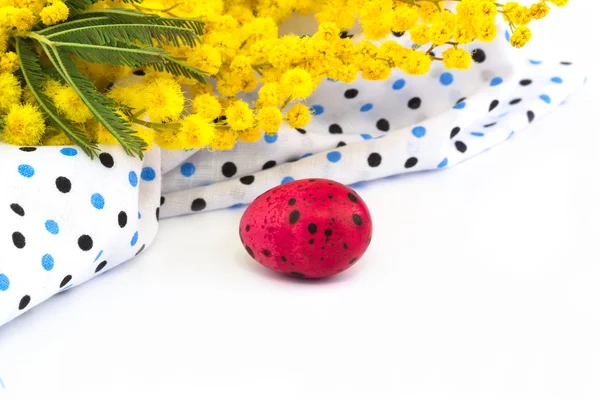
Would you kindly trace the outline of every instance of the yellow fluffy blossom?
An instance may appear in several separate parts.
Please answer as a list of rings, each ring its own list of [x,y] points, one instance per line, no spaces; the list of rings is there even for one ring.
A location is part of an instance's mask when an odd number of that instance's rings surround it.
[[[19,31],[25,31],[30,29],[33,25],[35,21],[35,17],[31,10],[28,9],[18,8],[12,6],[0,7],[0,27],[5,28],[13,28]]]
[[[222,107],[217,98],[209,94],[202,94],[195,97],[192,104],[192,107],[195,113],[196,113],[208,121],[212,121],[221,115]]]
[[[343,83],[349,83],[353,82],[357,78],[359,71],[359,67],[354,64],[343,64],[336,69],[335,73],[335,77],[331,77]]]
[[[517,25],[526,24],[530,22],[532,17],[528,8],[519,4],[515,2],[509,2],[504,5],[503,10],[504,19],[508,22]]]
[[[282,93],[279,87],[279,84],[275,82],[271,82],[264,85],[258,92],[257,107],[274,106],[280,105],[283,102]]]
[[[119,143],[115,136],[112,135],[103,125],[99,123],[94,123],[95,127],[91,129],[93,129],[96,137],[97,143],[102,144],[111,145],[115,145]]]
[[[240,140],[244,142],[256,142],[262,135],[258,127],[254,127],[241,131],[237,131],[238,136],[239,140]]]
[[[559,7],[562,7],[566,5],[567,4],[569,0],[548,0],[550,3]]]
[[[59,112],[64,115],[70,120],[77,123],[83,123],[93,117],[92,113],[72,87],[64,86],[50,95]]]
[[[187,63],[192,66],[206,72],[210,75],[214,75],[218,72],[222,62],[219,50],[212,46],[204,44],[193,48],[189,53]]]
[[[389,63],[383,60],[371,59],[361,65],[362,77],[367,80],[383,80],[388,78],[391,72],[391,69]]]
[[[288,96],[292,99],[302,99],[307,97],[313,92],[313,82],[311,76],[306,70],[299,68],[293,68],[293,69],[286,71],[281,78],[280,85],[282,92],[286,97]]]
[[[434,45],[440,46],[451,40],[457,23],[455,15],[448,11],[444,10],[435,17],[430,29],[431,39]]]
[[[22,95],[22,90],[19,82],[17,78],[13,75],[5,72],[0,74],[0,114],[5,113],[14,105],[19,103]]]
[[[465,44],[470,43],[475,40],[476,36],[475,30],[469,23],[459,22],[456,26],[453,36],[455,41],[460,44]]]
[[[547,16],[549,12],[549,6],[543,1],[541,1],[537,3],[532,5],[529,10],[532,17],[532,18],[537,19],[541,19]]]
[[[405,61],[402,66],[402,69],[407,73],[413,75],[422,75],[428,72],[430,68],[432,61],[431,57],[427,54],[425,52],[413,50],[408,53]]]
[[[145,107],[151,120],[155,122],[167,122],[178,118],[184,108],[184,97],[181,88],[174,79],[168,78],[158,78],[145,86],[142,95],[145,103]]]
[[[235,146],[237,141],[237,137],[236,132],[229,130],[225,130],[219,129],[214,136],[209,146],[212,150],[221,151],[232,150]]]
[[[16,72],[19,68],[19,63],[18,56],[13,52],[7,52],[0,57],[0,71],[5,72],[10,72],[8,73]]]
[[[439,12],[438,6],[434,3],[429,1],[422,1],[419,6],[418,10],[418,14],[421,19],[424,23],[431,23],[436,16]]]
[[[517,27],[511,36],[510,41],[511,45],[517,48],[520,48],[524,46],[528,43],[532,36],[532,34],[529,28],[522,25]]]
[[[475,30],[477,38],[478,39],[483,42],[489,42],[493,41],[496,36],[497,28],[494,22],[492,20],[488,23],[481,24],[476,26]]]
[[[316,36],[321,38],[327,41],[338,41],[340,33],[340,29],[335,23],[329,22],[325,22],[320,24]]]
[[[247,129],[251,127],[254,123],[254,118],[253,113],[248,104],[243,101],[238,100],[228,107],[225,112],[229,126],[234,130],[239,131]]]
[[[32,145],[39,144],[45,131],[45,125],[43,116],[37,107],[27,104],[23,105],[15,104],[10,109],[5,118],[5,126],[1,136],[2,140],[6,143],[17,146]]]
[[[241,74],[246,74],[253,71],[252,66],[251,58],[247,56],[243,55],[237,55],[233,60],[230,65],[230,70],[231,68],[232,73]]]
[[[137,125],[133,128],[137,131],[134,135],[142,139],[146,144],[145,151],[149,151],[153,146],[154,142],[154,130],[145,126]]]
[[[432,41],[432,33],[428,25],[420,24],[411,29],[410,34],[411,39],[415,44],[420,45],[425,45]]]
[[[1,25],[0,26],[0,53],[4,53],[7,49],[8,39],[8,34],[6,29]]]
[[[378,48],[372,43],[368,41],[363,41],[356,46],[356,63],[359,65],[369,59],[374,58],[378,51]]]
[[[59,0],[54,0],[51,4],[43,8],[40,12],[40,17],[45,25],[54,25],[67,19],[69,14],[69,10],[65,3]]]
[[[175,143],[176,147],[174,148],[185,149],[204,148],[209,146],[212,142],[216,133],[214,125],[206,121],[202,116],[195,114],[190,114],[183,119],[177,135],[177,139]],[[159,132],[157,136],[157,142],[161,145],[165,144],[165,142],[161,143],[158,138],[165,138]]]
[[[416,23],[418,19],[418,15],[417,11],[415,7],[403,6],[397,6],[392,15],[391,22],[391,28],[393,32],[404,32],[411,29]]]
[[[311,113],[307,106],[303,104],[296,104],[290,108],[286,114],[286,118],[290,126],[294,128],[301,128],[306,126],[310,121],[312,117]]]
[[[447,49],[442,53],[443,57],[443,63],[446,68],[451,69],[459,69],[464,70],[469,68],[471,63],[471,56],[469,52],[461,48],[454,48],[452,47]]]
[[[143,92],[143,85],[139,84],[127,86],[114,86],[107,94],[108,97],[114,100],[118,103],[125,106],[129,107],[135,110],[139,110],[143,108],[144,103]]]
[[[42,144],[46,146],[65,146],[72,145],[73,143],[70,138],[66,136],[64,132],[56,130],[55,128],[47,128],[43,138]]]
[[[268,106],[260,109],[257,114],[256,119],[258,123],[259,128],[268,133],[272,134],[276,133],[280,126],[283,120],[283,116],[279,108],[272,106]]]

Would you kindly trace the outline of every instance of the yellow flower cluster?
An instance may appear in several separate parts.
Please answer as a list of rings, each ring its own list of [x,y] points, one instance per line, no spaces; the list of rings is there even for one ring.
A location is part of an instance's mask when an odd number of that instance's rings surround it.
[[[216,150],[231,150],[238,141],[254,142],[264,134],[275,134],[284,122],[295,129],[306,126],[311,121],[311,112],[304,102],[326,77],[349,84],[360,76],[368,80],[386,80],[394,67],[412,75],[427,74],[433,61],[441,61],[446,68],[468,69],[472,55],[462,47],[476,40],[488,42],[495,38],[497,16],[501,15],[512,31],[510,42],[515,47],[523,47],[530,39],[529,21],[547,16],[551,5],[562,7],[569,0],[541,0],[528,7],[512,1],[503,4],[490,0],[455,0],[453,11],[446,10],[441,0],[145,0],[139,3],[105,0],[92,5],[96,9],[121,7],[168,16],[195,18],[205,23],[200,45],[192,48],[186,47],[162,46],[177,58],[207,73],[209,84],[150,70],[135,83],[120,83],[119,78],[132,74],[129,68],[92,64],[76,59],[77,67],[102,91],[110,84],[107,95],[119,105],[121,115],[130,119],[139,136],[150,145],[154,142],[167,149],[209,148]],[[16,76],[20,64],[10,38],[27,32],[36,24],[47,26],[59,24],[69,18],[69,8],[62,0],[0,0],[0,118],[5,126],[0,138],[7,143],[22,145],[65,145],[70,140],[55,127],[46,125],[31,92],[23,89]],[[44,92],[54,103],[59,113],[86,132],[96,143],[117,143],[108,131],[98,123],[73,89],[57,81],[47,80]],[[312,36],[279,35],[278,25],[294,12],[314,15],[319,23],[318,31]],[[392,33],[398,36],[406,32],[415,46],[406,47],[389,38]],[[357,41],[346,33],[357,26],[361,27],[365,40]]]

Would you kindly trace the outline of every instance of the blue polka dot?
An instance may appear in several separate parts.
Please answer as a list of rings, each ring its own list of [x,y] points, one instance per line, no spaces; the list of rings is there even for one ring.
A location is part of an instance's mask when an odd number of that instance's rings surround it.
[[[313,105],[310,109],[310,110],[313,115],[319,115],[323,113],[324,111],[324,107],[320,105]]]
[[[94,262],[98,261],[98,259],[102,256],[103,252],[103,250],[101,250],[98,254],[94,260]]]
[[[45,223],[45,227],[48,232],[54,235],[58,234],[59,232],[59,227],[57,223],[55,221],[51,220],[47,220]]]
[[[561,84],[563,83],[563,79],[559,77],[555,77],[551,78],[551,80],[553,83]]]
[[[79,153],[78,152],[76,149],[72,148],[64,148],[60,150],[60,153],[66,156],[73,157],[71,156],[75,156]]]
[[[543,62],[536,60],[529,60],[529,62],[533,65],[539,65]]]
[[[141,219],[141,214],[142,213],[138,212],[138,219]]]
[[[191,163],[188,162],[181,165],[180,170],[181,174],[186,177],[190,177],[194,175],[196,171],[195,165]]]
[[[234,205],[227,207],[230,209],[236,209],[244,207],[244,204],[242,203],[235,203],[237,204],[232,204]]]
[[[278,134],[269,134],[265,133],[264,138],[264,140],[268,143],[272,143],[276,142],[278,138]]]
[[[404,79],[399,79],[394,82],[392,86],[393,90],[399,90],[403,88],[405,86],[406,82]]]
[[[465,102],[462,102],[458,103],[452,108],[457,109],[464,109],[466,105],[466,103]]]
[[[312,153],[307,153],[303,155],[299,158],[303,159],[301,158],[306,158],[311,156],[314,154]]]
[[[54,258],[49,254],[45,254],[42,258],[42,267],[47,271],[49,271],[53,269],[54,267]]]
[[[96,193],[91,196],[91,203],[93,207],[99,210],[103,209],[105,205],[105,201],[103,196],[98,193]]]
[[[156,173],[154,169],[150,167],[144,167],[141,172],[141,176],[142,180],[147,181],[153,181],[156,177]]]
[[[445,86],[448,86],[452,84],[454,80],[452,73],[446,72],[442,74],[441,75],[439,79],[440,79],[440,83]]]
[[[369,111],[373,108],[373,104],[371,103],[365,103],[360,109],[361,112],[365,112]]]
[[[330,162],[335,163],[337,163],[341,158],[342,157],[340,152],[336,151],[332,151],[327,154],[327,158]]]
[[[420,138],[424,137],[426,134],[426,129],[422,126],[418,126],[412,129],[412,133],[415,137]]]
[[[503,79],[500,77],[496,77],[492,79],[490,83],[490,86],[497,86],[503,83]]]
[[[365,140],[369,140],[373,138],[372,137],[371,135],[366,133],[363,133],[359,135]]]
[[[138,179],[137,174],[133,171],[131,171],[128,176],[129,182],[130,183],[132,187],[137,187],[138,183]]]
[[[448,160],[449,159],[445,158],[438,164],[437,168],[443,168],[447,166],[448,164]]]
[[[8,278],[5,274],[0,274],[0,291],[5,291],[9,288],[10,284],[10,282]]]
[[[287,176],[282,179],[281,184],[282,184],[288,183],[294,181],[294,178],[290,176]]]
[[[480,132],[471,132],[469,133],[473,136],[479,137],[483,137],[484,135],[484,133]]]
[[[135,246],[137,244],[139,235],[138,236],[138,232],[135,232],[131,240],[131,246]]]
[[[551,102],[551,98],[547,95],[545,94],[543,94],[539,96],[541,100],[542,100],[548,104],[552,103]]]
[[[18,170],[19,174],[23,176],[23,177],[30,178],[33,176],[34,176],[35,172],[34,168],[29,165],[23,164],[18,167]]]
[[[508,41],[510,41],[510,33],[507,29],[505,32],[505,39]]]

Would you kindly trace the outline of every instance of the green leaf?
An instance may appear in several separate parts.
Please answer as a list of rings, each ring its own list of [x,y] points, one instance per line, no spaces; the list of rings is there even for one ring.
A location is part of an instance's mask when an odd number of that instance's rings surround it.
[[[186,45],[193,48],[200,41],[198,36],[190,29],[173,26],[168,26],[160,25],[123,23],[121,24],[114,24],[102,25],[94,24],[89,26],[77,27],[44,35],[48,39],[53,41],[72,42],[96,45],[109,45],[116,46],[118,42],[133,43],[139,42],[141,44],[147,46],[153,46],[155,41],[161,46],[170,44],[176,46]]]
[[[96,120],[104,126],[117,140],[122,146],[128,155],[137,155],[140,159],[143,158],[143,150],[148,146],[142,139],[135,135],[136,131],[132,129],[129,121],[117,114],[118,104],[111,99],[98,92],[92,82],[82,75],[67,53],[58,48],[50,48],[45,44],[44,49],[52,53],[50,59],[66,81],[73,88],[93,114]]]
[[[45,95],[42,91],[45,79],[39,60],[32,43],[27,40],[19,38],[15,38],[16,48],[22,74],[25,81],[30,90],[47,117],[49,117],[52,123],[62,130],[65,134],[70,139],[82,149],[84,153],[93,158],[99,151],[98,147],[90,141],[85,132],[60,115],[58,111],[50,98]]]
[[[95,45],[67,42],[53,42],[54,46],[61,49],[61,51],[70,53],[88,62],[99,64],[109,64],[117,66],[121,65],[136,68],[148,64],[162,62],[167,53],[161,49],[149,48],[141,48],[120,42],[118,47]]]
[[[155,63],[147,64],[160,72],[167,70],[166,71],[173,75],[178,76],[183,76],[187,78],[195,79],[203,83],[207,83],[204,77],[207,73],[182,62],[174,59],[168,56],[164,56],[164,61]]]
[[[35,33],[46,36],[47,35],[58,32],[79,27],[84,27],[93,24],[111,23],[112,21],[109,17],[103,16],[88,17],[90,18],[72,20],[60,23],[40,30],[36,30]]]

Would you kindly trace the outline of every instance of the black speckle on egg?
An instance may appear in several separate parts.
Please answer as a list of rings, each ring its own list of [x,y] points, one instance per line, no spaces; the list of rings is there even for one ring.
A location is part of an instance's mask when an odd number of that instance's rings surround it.
[[[291,206],[295,205],[296,204],[296,200],[295,198],[291,198],[288,202],[288,205]]]
[[[332,235],[332,230],[330,229],[325,229],[324,233],[326,237],[327,236],[328,237]]]
[[[355,224],[359,226],[362,225],[363,222],[361,216],[357,214],[353,214],[352,219]]]
[[[317,231],[317,225],[314,223],[310,223],[308,226],[308,230],[310,234],[315,234]]]
[[[287,258],[285,256],[281,256],[281,261],[283,262],[287,262]]]
[[[312,245],[314,244],[314,239],[311,238],[308,242],[311,246]]]
[[[264,249],[263,251],[262,249],[262,254],[266,257],[271,257],[271,252],[268,250]]]
[[[249,232],[250,230],[250,226],[248,223],[245,228],[246,232]]]
[[[351,202],[355,203],[357,202],[357,198],[353,193],[349,192],[347,193],[348,197]]]
[[[289,273],[289,276],[296,278],[303,278],[307,277],[302,273],[293,271]]]
[[[348,247],[347,243],[344,242],[343,244],[343,248],[346,250],[348,250],[349,247]]]
[[[245,246],[245,248],[249,255],[253,258],[254,258],[254,253],[250,247],[249,246]]]
[[[300,211],[297,210],[293,210],[289,215],[289,222],[290,224],[294,224],[299,221],[300,215]]]
[[[357,257],[355,257],[351,259],[349,263],[350,265],[354,264],[357,260]]]

